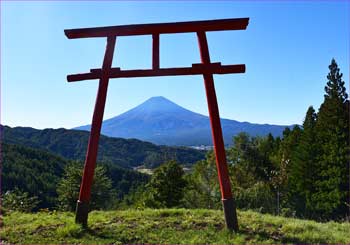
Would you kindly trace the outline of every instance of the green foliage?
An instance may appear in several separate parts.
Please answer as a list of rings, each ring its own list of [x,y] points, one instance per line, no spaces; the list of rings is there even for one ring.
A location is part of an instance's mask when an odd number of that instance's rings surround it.
[[[255,182],[256,181],[268,181],[271,177],[271,173],[275,168],[269,157],[274,150],[274,138],[270,133],[267,138],[257,137],[251,137],[245,133],[241,133],[233,138],[234,143],[233,147],[228,151],[228,157],[229,161],[233,166],[233,168],[239,168],[244,171],[251,172],[252,175],[250,179]],[[240,178],[235,180],[239,186],[250,186],[252,183],[246,183],[248,179]]]
[[[139,185],[138,187],[134,188],[131,189],[127,195],[126,195],[120,200],[116,203],[116,208],[119,209],[130,209],[128,208],[142,209],[146,207],[146,205],[153,206],[151,202],[151,198],[146,187],[146,185]]]
[[[3,158],[2,167],[2,192],[5,193],[17,188],[23,192],[27,192],[29,196],[37,196],[40,201],[38,208],[55,208],[57,199],[56,187],[59,180],[63,173],[64,166],[70,162],[67,160],[47,152],[26,147],[2,143],[2,154]]]
[[[133,139],[126,139],[109,137],[101,135],[99,142],[99,152],[97,161],[111,164],[126,168],[130,168],[144,165],[150,168],[154,168],[158,166],[162,163],[168,160],[173,159],[182,164],[192,164],[204,158],[205,152],[185,147],[177,147],[159,146],[151,143]],[[49,129],[39,130],[31,128],[20,127],[12,128],[0,125],[0,128],[3,132],[4,138],[4,142],[14,144],[45,150],[71,160],[84,160],[85,158],[89,135],[87,131],[61,129]]]
[[[317,158],[319,154],[319,145],[316,139],[316,133],[315,126],[317,118],[314,108],[311,105],[308,109],[303,125],[303,130],[301,134],[299,142],[292,155],[289,177],[289,184],[288,193],[290,206],[293,206],[296,214],[300,217],[316,218],[313,209],[314,209],[314,205],[311,199],[312,193],[314,193],[315,172],[317,172]]]
[[[170,161],[155,169],[155,170],[150,181],[147,185],[147,191],[145,199],[145,205],[148,207],[157,207],[155,208],[164,207],[174,207],[179,206],[183,197],[184,193],[184,189],[186,186],[186,182],[184,178],[184,172],[181,166],[174,161]]]
[[[58,203],[57,186],[63,176],[65,166],[73,164],[71,160],[68,160],[48,152],[17,145],[10,145],[3,142],[2,147],[3,162],[2,163],[2,192],[12,191],[16,188],[29,194],[29,196],[37,196],[40,201],[37,208],[48,208],[50,209],[57,208]],[[149,176],[132,170],[122,168],[110,163],[101,163],[106,170],[106,176],[112,180],[112,185],[113,191],[117,192],[117,197],[120,199],[131,190],[146,184],[149,180]],[[67,186],[68,189],[75,188],[75,190],[79,189],[81,177],[77,177],[77,184],[74,186]],[[80,169],[76,169],[79,173],[84,169],[81,164]],[[74,195],[74,202],[75,204],[78,195]]]
[[[17,211],[22,212],[31,212],[35,210],[40,202],[36,196],[30,196],[29,193],[25,192],[22,191],[17,188],[14,188],[16,189],[10,191],[6,191],[1,199],[1,205],[5,212]]]
[[[319,153],[315,185],[315,190],[311,198],[315,208],[315,212],[320,216],[325,218],[332,217],[339,217],[344,216],[347,211],[346,203],[348,202],[349,194],[349,117],[348,98],[342,77],[337,64],[333,58],[329,70],[327,77],[328,81],[325,90],[326,94],[323,102],[320,107],[316,124],[317,140],[320,145],[320,155]]]
[[[214,209],[221,208],[221,195],[219,187],[217,171],[215,161],[215,156],[212,150],[207,153],[206,159],[198,162],[194,165],[191,173],[186,176],[187,184],[183,200],[184,204],[184,207],[191,208],[207,208],[209,209],[216,208]]]
[[[311,218],[319,220],[340,219],[344,219],[349,213],[347,206],[349,202],[350,187],[349,184],[349,103],[342,76],[334,59],[329,67],[330,71],[327,77],[328,81],[325,90],[324,102],[321,105],[317,115],[313,107],[309,107],[303,124],[303,128],[296,127],[292,130],[288,129],[285,130],[277,154],[273,154],[271,158],[277,167],[277,171],[272,180],[273,185],[280,195],[280,199],[278,210],[283,210],[287,213],[306,218]]]
[[[280,138],[274,139],[270,133],[266,138],[258,137],[251,137],[245,133],[242,133],[234,137],[234,146],[228,150],[228,159],[230,163],[230,172],[234,196],[238,207],[242,209],[251,209],[258,210],[262,212],[267,212],[274,213],[278,204],[278,200],[275,201],[276,191],[277,191],[274,184],[277,180],[277,176],[281,177],[279,166],[274,160],[273,158],[277,153],[280,146]]]
[[[122,168],[114,164],[110,163],[101,163],[106,170],[106,176],[110,179],[112,180],[112,184],[113,188],[117,193],[118,200],[119,199],[121,199],[130,192],[132,192],[136,189],[143,186],[147,183],[148,183],[150,178],[149,175],[141,173],[138,172],[133,170]]]
[[[295,214],[295,205],[294,207],[291,198],[294,198],[293,188],[291,188],[291,174],[292,170],[295,165],[293,162],[293,157],[298,146],[303,130],[298,126],[294,126],[292,130],[287,127],[283,133],[283,137],[279,144],[278,148],[270,157],[276,167],[276,169],[272,172],[271,183],[276,193],[276,208],[277,214],[280,214],[283,209],[285,214]],[[286,210],[291,210],[287,212]]]
[[[234,146],[228,150],[228,156],[230,177],[237,206],[243,209],[251,209],[273,213],[276,208],[275,203],[275,196],[270,181],[272,175],[272,171],[275,167],[269,156],[278,149],[279,139],[276,143],[274,138],[270,135],[265,138],[261,138],[251,137],[245,133],[241,133],[234,138]],[[184,202],[185,207],[190,208],[213,208],[217,209],[221,208],[221,197],[215,161],[215,156],[213,152],[209,152],[205,160],[199,162],[193,166],[193,171],[187,176],[188,184],[185,191]]]
[[[272,216],[249,211],[238,211],[240,231],[236,233],[228,232],[225,228],[222,210],[190,209],[146,209],[144,210],[102,211],[94,211],[89,214],[89,229],[84,229],[74,223],[74,214],[69,212],[41,212],[34,214],[29,214],[14,212],[4,216],[4,224],[0,230],[1,241],[5,244],[273,244],[320,244],[338,243],[345,244],[350,244],[350,224],[331,222],[325,223]]]
[[[236,204],[238,208],[245,210],[249,210],[249,209],[261,212],[262,213],[274,213],[276,207],[275,202],[275,197],[268,184],[261,182],[257,182],[252,186],[248,188],[242,189],[244,188],[236,188],[234,189]]]
[[[77,200],[79,196],[80,185],[82,178],[83,166],[77,162],[66,166],[64,176],[59,183],[57,188],[58,198],[60,203],[60,207],[64,210],[69,211],[74,211],[75,209]],[[98,209],[105,209],[111,207],[111,206],[115,200],[116,195],[112,188],[112,181],[106,176],[106,172],[104,166],[96,166],[94,174],[94,177],[91,189],[91,195],[90,208],[91,210]]]

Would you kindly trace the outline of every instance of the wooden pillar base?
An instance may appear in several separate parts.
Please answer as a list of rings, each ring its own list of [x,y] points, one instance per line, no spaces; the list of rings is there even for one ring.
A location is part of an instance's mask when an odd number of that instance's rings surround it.
[[[230,230],[234,230],[234,231],[238,232],[239,228],[237,218],[235,202],[233,198],[228,198],[230,199],[222,199],[224,214],[225,219],[227,228]]]
[[[89,202],[83,202],[79,200],[77,201],[76,210],[76,217],[75,222],[82,225],[83,227],[87,227],[87,223],[89,210]]]

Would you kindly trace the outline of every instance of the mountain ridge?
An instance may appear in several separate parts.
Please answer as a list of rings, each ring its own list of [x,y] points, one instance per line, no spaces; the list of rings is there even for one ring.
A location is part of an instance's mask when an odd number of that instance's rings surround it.
[[[189,165],[205,158],[205,152],[183,147],[158,146],[149,142],[145,142],[137,139],[132,139],[114,138],[101,135],[99,142],[98,159],[96,161],[114,164],[126,168],[133,168],[142,165],[151,168],[156,167],[168,160],[173,159],[182,164]],[[3,143],[20,145],[50,152],[70,160],[84,160],[85,158],[89,136],[89,132],[78,130],[71,130],[62,128],[56,129],[45,129],[41,130],[29,127],[12,127],[0,125],[0,131]]]
[[[156,144],[188,146],[207,145],[212,145],[210,122],[209,117],[189,110],[180,106],[173,102],[162,96],[156,96],[149,99],[137,106],[117,116],[104,120],[102,124],[101,133],[110,137],[133,138],[151,142]],[[270,133],[274,136],[281,136],[283,131],[287,127],[292,127],[293,125],[258,124],[247,122],[241,122],[234,120],[221,118],[221,123],[225,145],[231,145],[233,136],[241,132],[245,132],[253,136],[264,136]],[[84,125],[72,129],[90,131],[90,125]]]

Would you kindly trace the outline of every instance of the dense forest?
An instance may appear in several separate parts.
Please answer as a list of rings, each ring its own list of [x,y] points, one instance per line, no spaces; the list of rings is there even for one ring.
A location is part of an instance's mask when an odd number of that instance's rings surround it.
[[[58,201],[59,197],[58,194],[59,190],[58,186],[62,186],[68,171],[68,178],[74,178],[72,171],[75,170],[77,174],[73,183],[63,191],[66,192],[73,188],[74,203],[78,195],[83,166],[82,162],[70,160],[64,158],[45,151],[17,145],[2,143],[2,170],[1,187],[3,197],[11,198],[12,204],[16,205],[26,200],[15,197],[23,195],[30,197],[35,197],[38,203],[32,207],[35,211],[41,208],[48,208],[52,209],[57,208],[61,205]],[[101,171],[110,182],[109,188],[115,190],[112,197],[116,200],[123,197],[129,190],[147,182],[149,178],[149,176],[108,163],[100,163],[99,161],[98,166],[97,176]],[[15,206],[10,208],[16,208]]]
[[[241,133],[233,138],[233,146],[227,149],[227,156],[232,187],[237,207],[241,209],[252,209],[265,213],[325,221],[326,220],[346,220],[350,215],[349,122],[349,102],[342,75],[334,58],[329,67],[325,89],[324,100],[317,112],[312,106],[306,109],[303,125],[285,129],[282,137],[274,137],[270,134],[266,137],[253,137],[245,133]],[[189,163],[204,152],[197,153],[183,161],[173,155],[169,154],[153,163],[150,159],[147,166],[158,166],[150,177],[145,175],[117,167],[110,158],[107,162],[104,154],[125,151],[131,156],[124,161],[134,161],[139,153],[137,147],[123,146],[131,141],[126,140],[106,150],[103,149],[104,145],[113,140],[106,137],[101,140],[100,164],[95,173],[95,179],[92,196],[92,209],[141,208],[148,207],[152,208],[175,207],[221,209],[221,198],[217,178],[214,155],[212,151],[207,152],[206,157],[196,160],[190,171],[185,173],[181,164]],[[73,211],[78,193],[82,167],[81,163],[56,156],[49,153],[24,147],[4,144],[3,151],[4,156],[2,187],[9,192],[2,197],[4,203],[8,203],[7,208],[15,208],[16,199],[11,193],[21,192],[22,202],[36,196],[41,203],[40,207],[59,208]],[[27,145],[61,153],[67,151],[67,159],[81,159],[83,153],[74,153],[79,147],[85,150],[87,139],[77,136],[86,132],[76,131],[65,144],[53,144],[49,137],[58,139],[69,130],[58,130],[56,135],[48,136],[53,130],[34,134],[10,131],[7,136],[5,127],[5,138],[10,143],[17,143],[19,138]],[[139,163],[145,164],[144,154],[140,159]],[[164,149],[176,149],[172,148],[158,147],[158,152]],[[182,149],[185,153],[190,151]],[[154,150],[154,154],[159,154]]]
[[[160,146],[147,142],[142,141],[135,139],[130,139],[114,138],[101,135],[99,143],[99,148],[98,161],[112,164],[127,168],[131,168],[143,165],[149,168],[153,168],[158,166],[167,159],[175,159],[177,162],[190,165],[205,157],[205,152],[185,147],[176,147]],[[17,127],[13,128],[6,126],[0,126],[1,134],[5,143],[21,145],[33,148],[44,150],[71,160],[84,160],[89,136],[89,132],[77,130],[59,129],[46,129],[42,130],[26,127]]]

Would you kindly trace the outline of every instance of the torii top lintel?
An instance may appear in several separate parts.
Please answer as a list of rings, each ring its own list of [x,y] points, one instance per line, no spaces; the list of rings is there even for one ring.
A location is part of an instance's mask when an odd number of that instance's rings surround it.
[[[203,73],[218,74],[245,73],[245,64],[229,65],[221,65],[221,63],[213,63],[209,62],[197,64],[194,64],[190,67],[166,68],[160,68],[159,61],[159,38],[160,34],[182,33],[194,32],[198,34],[204,32],[204,36],[207,31],[242,30],[246,29],[249,22],[249,18],[236,18],[234,19],[223,19],[185,22],[163,23],[146,24],[128,25],[90,28],[73,29],[65,30],[65,34],[69,39],[101,37],[107,38],[107,43],[113,39],[115,40],[109,43],[115,43],[116,36],[148,35],[152,35],[153,42],[152,47],[152,69],[134,70],[122,70],[117,67],[102,71],[104,69],[92,69],[87,73],[67,75],[68,82],[72,82],[85,80],[98,79],[104,74],[110,78],[123,78],[138,77],[161,76],[196,75],[205,74]],[[108,56],[114,56],[111,52]],[[204,38],[206,43],[206,36]]]
[[[200,21],[181,22],[165,23],[142,24],[128,25],[115,26],[101,27],[89,28],[71,29],[65,30],[65,34],[69,39],[82,38],[104,37],[111,36],[123,36],[140,35],[163,34],[179,33],[207,31],[239,30],[245,30],[249,22],[249,18],[236,18],[232,19],[223,19]]]

